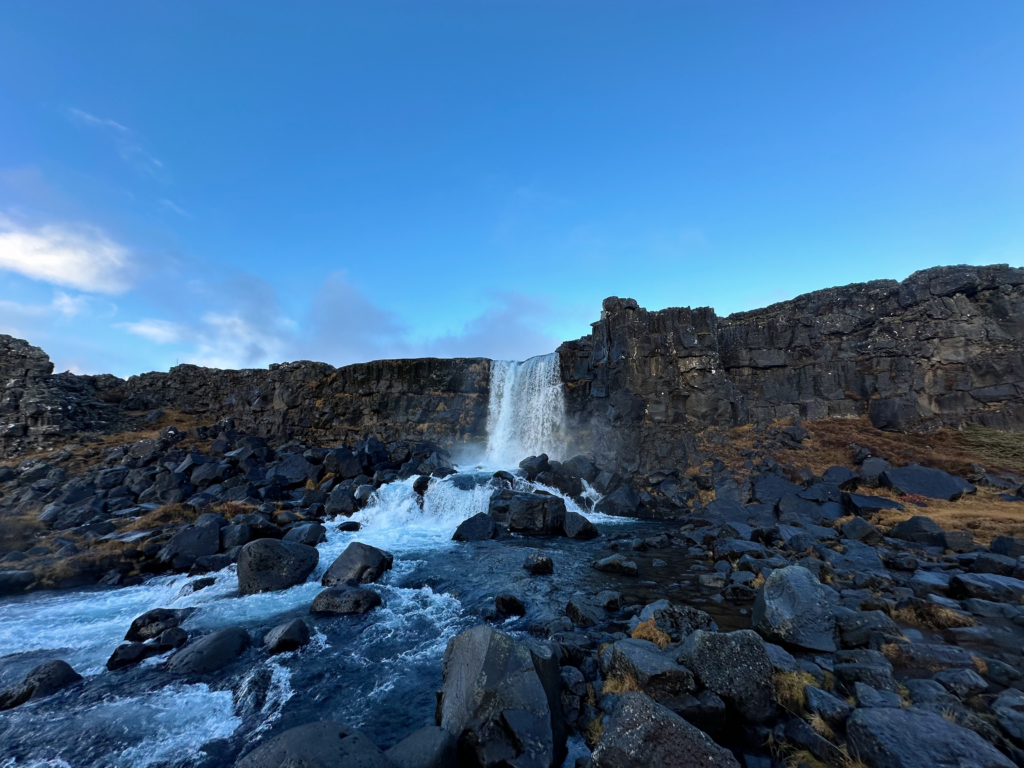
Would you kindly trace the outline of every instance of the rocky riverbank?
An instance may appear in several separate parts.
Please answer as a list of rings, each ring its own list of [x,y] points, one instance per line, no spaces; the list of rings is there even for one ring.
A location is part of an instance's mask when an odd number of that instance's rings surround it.
[[[464,515],[451,523],[449,554],[427,564],[409,587],[431,583],[473,605],[434,667],[439,686],[434,722],[377,743],[367,735],[381,724],[336,722],[315,707],[246,741],[201,742],[186,762],[203,765],[558,766],[566,759],[579,766],[837,766],[1024,766],[1024,536],[986,536],[929,518],[930,509],[969,508],[980,495],[1015,511],[1024,499],[1019,475],[975,466],[966,478],[855,445],[843,449],[842,462],[820,469],[798,464],[815,439],[797,422],[762,430],[762,448],[734,448],[694,469],[665,467],[632,484],[581,455],[564,462],[528,456],[515,472],[457,468],[440,445],[365,439],[348,447],[310,448],[294,441],[273,445],[226,422],[186,432],[169,427],[146,441],[105,447],[88,457],[70,448],[5,470],[1,501],[6,518],[42,517],[42,551],[6,552],[0,578],[8,591],[96,583],[127,591],[178,572],[182,594],[218,593],[208,612],[232,616],[231,602],[302,593],[296,608],[255,630],[242,622],[194,625],[196,607],[158,607],[126,619],[100,673],[72,668],[57,649],[19,677],[6,676],[0,706],[12,713],[61,710],[127,681],[236,686],[237,708],[247,699],[252,669],[286,656],[297,670],[316,661],[324,633],[347,632],[330,653],[342,653],[395,609],[396,557],[378,540],[364,541],[359,519],[394,488],[408,494],[410,520],[442,490]],[[649,518],[622,532],[607,521]],[[442,574],[454,558],[464,563],[454,580]],[[20,743],[10,719],[1,725],[10,744]],[[782,463],[765,447],[776,442],[791,460]],[[324,539],[341,541],[323,562]],[[474,571],[489,580],[471,587]]]

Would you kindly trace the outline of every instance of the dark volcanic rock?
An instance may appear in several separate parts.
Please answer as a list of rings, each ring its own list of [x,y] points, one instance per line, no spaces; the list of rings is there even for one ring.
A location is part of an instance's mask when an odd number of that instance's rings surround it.
[[[716,744],[710,737],[667,708],[638,693],[626,693],[621,696],[592,754],[592,768],[679,768],[683,766],[700,766],[704,768],[741,768],[732,753]]]
[[[772,666],[766,651],[764,642],[755,632],[743,630],[726,633],[717,633],[698,630],[687,638],[677,656],[679,662],[690,668],[703,686],[712,691],[750,722],[758,723],[766,721],[775,714],[776,706]]]
[[[409,735],[384,753],[396,768],[450,768],[458,764],[457,743],[454,737],[446,730],[438,726],[426,726]]]
[[[835,650],[835,617],[821,584],[810,572],[800,566],[791,566],[772,572],[757,596],[753,611],[752,621],[753,627],[768,640],[805,649],[831,652]]]
[[[460,523],[452,537],[455,541],[478,541],[498,538],[500,527],[489,514],[481,512]]]
[[[326,615],[349,615],[366,613],[382,604],[382,599],[378,593],[371,590],[356,587],[344,586],[335,586],[323,590],[315,597],[311,606],[311,613]]]
[[[248,633],[240,627],[227,627],[192,641],[168,659],[166,666],[171,673],[182,675],[200,675],[212,673],[236,661],[249,646],[250,640]]]
[[[561,682],[557,658],[550,645],[516,640],[483,624],[449,640],[442,667],[444,681],[438,695],[437,722],[457,739],[462,761],[470,765],[495,768],[501,764],[557,768],[566,754],[566,732],[561,710]]]
[[[251,752],[236,763],[235,768],[395,768],[394,764],[367,738],[360,732],[331,721],[320,721],[296,727],[283,732]]]
[[[668,704],[676,701],[696,688],[693,674],[690,669],[676,662],[670,655],[663,652],[652,642],[640,639],[628,638],[614,642],[602,652],[600,658],[602,671],[607,678],[623,679],[627,677],[631,678],[649,695],[657,701]]]
[[[393,554],[359,542],[352,542],[339,556],[322,577],[322,585],[329,586],[344,584],[350,580],[362,584],[376,582],[384,573],[392,568]]]
[[[261,592],[282,590],[303,583],[319,562],[319,552],[313,547],[302,544],[271,539],[261,539],[244,545],[239,555],[237,566],[239,593],[245,595]]]
[[[640,496],[633,490],[627,486],[622,486],[600,500],[593,510],[599,513],[613,516],[632,517],[637,516],[641,501]]]
[[[592,567],[600,571],[615,573],[631,576],[638,576],[638,569],[636,563],[627,559],[620,554],[615,554],[608,557],[592,562]]]
[[[267,650],[271,654],[293,651],[308,644],[310,640],[310,632],[306,623],[301,619],[297,618],[279,625],[270,630],[264,637],[263,643]]]
[[[176,627],[195,610],[191,608],[181,609],[169,609],[160,608],[150,610],[134,619],[124,639],[130,642],[143,642],[158,637],[166,630]]]
[[[526,570],[535,575],[547,575],[553,573],[553,561],[550,557],[534,552],[527,556],[523,566]]]
[[[934,768],[938,766],[956,766],[960,768],[1011,768],[1015,764],[974,732],[956,725],[937,714],[912,708],[908,709],[858,709],[847,719],[847,735],[854,752],[869,765],[890,768]]]
[[[18,706],[32,699],[37,699],[52,695],[60,690],[83,679],[72,667],[62,660],[54,660],[43,663],[31,670],[21,681],[0,693],[0,710],[7,710]]]
[[[566,536],[572,539],[586,540],[597,538],[600,534],[597,528],[586,518],[582,515],[571,511],[566,511],[563,528]]]
[[[903,494],[915,495],[938,499],[955,500],[966,494],[975,493],[975,487],[966,481],[941,470],[929,468],[914,464],[903,467],[886,469],[879,478],[881,484]]]

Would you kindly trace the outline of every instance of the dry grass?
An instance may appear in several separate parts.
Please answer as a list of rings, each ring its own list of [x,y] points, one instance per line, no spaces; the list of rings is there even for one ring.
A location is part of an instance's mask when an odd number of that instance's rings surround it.
[[[810,715],[807,721],[814,731],[824,738],[831,741],[835,739],[835,734],[831,726],[819,714],[815,713]]]
[[[986,661],[980,657],[976,656],[972,656],[972,662],[978,674],[984,677],[987,677],[989,673],[989,667]]]
[[[664,649],[671,642],[671,638],[669,634],[659,629],[655,624],[654,619],[650,619],[642,622],[631,632],[631,638],[638,639],[647,640],[655,643],[659,648]]]
[[[195,510],[183,504],[172,504],[162,506],[143,514],[119,527],[119,531],[136,531],[153,529],[173,524],[179,524],[183,522],[194,522],[198,516]]]
[[[18,515],[8,513],[0,515],[0,553],[16,550],[23,551],[34,546],[45,528],[38,520],[38,510],[26,514]]]
[[[807,672],[801,671],[797,672],[777,672],[773,675],[776,692],[776,698],[779,705],[792,713],[798,713],[806,706],[805,687],[809,685],[819,687],[818,681]]]
[[[604,730],[604,726],[602,722],[602,716],[598,716],[588,724],[583,730],[583,735],[587,745],[592,750],[595,748],[602,735]]]
[[[871,519],[874,524],[884,530],[915,515],[923,515],[929,517],[945,530],[970,530],[978,543],[987,544],[997,536],[1024,536],[1024,503],[1007,502],[998,498],[1000,490],[981,486],[975,494],[965,496],[955,502],[928,499],[925,507],[909,506],[904,510],[884,510]],[[880,491],[876,495],[885,495]]]
[[[892,618],[898,622],[915,628],[937,631],[952,628],[958,628],[976,626],[977,622],[971,616],[928,601],[921,600],[897,609],[893,611]]]
[[[602,690],[602,694],[621,694],[629,692],[634,692],[643,693],[643,690],[631,675],[626,674],[620,677],[607,677],[603,683]]]

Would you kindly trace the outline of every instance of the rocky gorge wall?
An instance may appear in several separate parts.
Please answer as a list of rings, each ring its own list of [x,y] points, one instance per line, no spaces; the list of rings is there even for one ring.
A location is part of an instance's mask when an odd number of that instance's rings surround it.
[[[608,298],[591,334],[558,348],[572,443],[569,451],[590,454],[600,465],[639,473],[663,466],[685,467],[698,459],[693,435],[710,427],[727,428],[794,417],[810,420],[867,415],[878,428],[909,431],[976,423],[1007,430],[1024,431],[1024,270],[1000,265],[984,267],[940,267],[919,272],[900,282],[884,280],[817,291],[762,309],[719,318],[712,308],[644,310],[633,299]],[[310,444],[352,443],[370,433],[385,441],[429,440],[449,447],[486,439],[491,361],[483,358],[386,360],[335,368],[327,364],[304,361],[247,370],[217,370],[188,365],[133,377],[57,375],[44,351],[20,340],[0,335],[0,459],[59,444],[83,432],[110,432],[139,427],[146,412],[172,408],[207,424],[232,416],[238,429],[270,438],[298,438]]]
[[[902,282],[883,280],[817,291],[766,308],[719,318],[712,308],[674,308],[653,312],[640,308],[633,299],[608,298],[590,335],[559,347],[571,426],[579,450],[595,456],[598,463],[645,472],[660,466],[687,466],[694,453],[693,434],[709,427],[727,428],[791,417],[810,420],[868,415],[875,427],[909,432],[972,422],[1015,432],[1024,428],[1024,270],[998,265],[983,267],[939,267],[915,273]]]

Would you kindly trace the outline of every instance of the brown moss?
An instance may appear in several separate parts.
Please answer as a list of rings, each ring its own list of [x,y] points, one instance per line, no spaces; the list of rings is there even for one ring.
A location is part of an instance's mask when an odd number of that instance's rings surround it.
[[[976,626],[976,621],[970,616],[934,603],[922,600],[913,602],[908,605],[895,609],[892,614],[894,620],[912,627],[937,631],[946,629]]]
[[[819,687],[818,681],[810,674],[802,671],[796,672],[789,672],[779,671],[774,674],[774,681],[777,701],[780,706],[793,713],[801,711],[806,705],[805,686]]]
[[[671,641],[671,637],[665,632],[659,629],[655,624],[654,618],[649,620],[642,622],[631,632],[631,638],[646,640],[656,643],[660,649],[664,649]]]
[[[34,511],[29,513],[18,515],[11,513],[0,514],[0,554],[16,550],[23,551],[35,546],[37,540],[45,531],[44,526],[38,522],[38,512]]]
[[[620,677],[614,676],[609,677],[604,680],[602,688],[602,694],[620,694],[630,692],[644,692],[632,675],[626,674]]]

